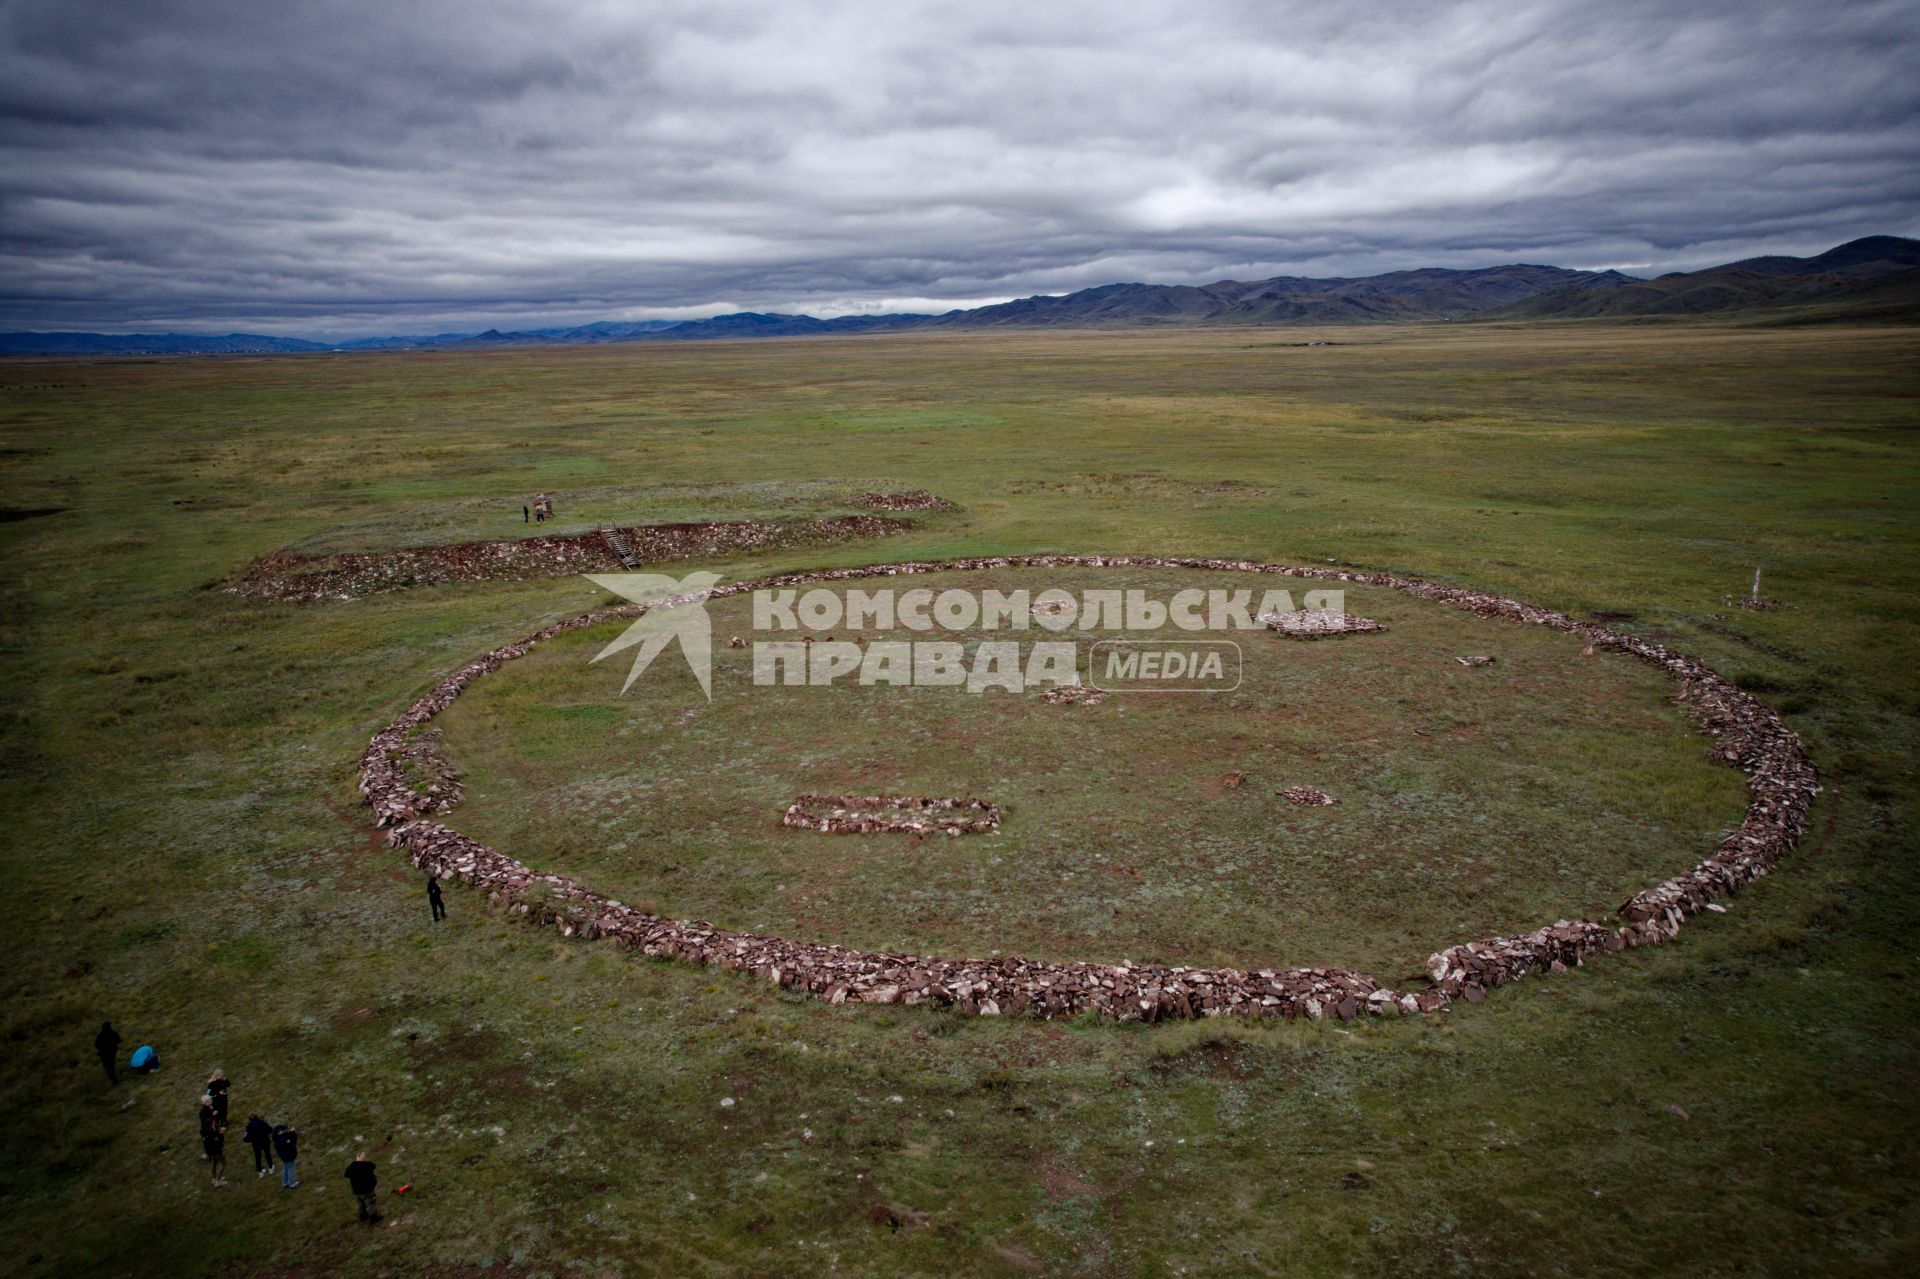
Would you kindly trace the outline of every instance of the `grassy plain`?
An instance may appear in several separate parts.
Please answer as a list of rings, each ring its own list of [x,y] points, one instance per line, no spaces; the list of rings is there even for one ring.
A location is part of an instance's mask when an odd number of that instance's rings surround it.
[[[1566,326],[935,337],[306,358],[0,364],[5,713],[0,805],[8,882],[0,1226],[17,1273],[1262,1274],[1910,1273],[1920,1262],[1915,796],[1920,654],[1920,342],[1912,331]],[[577,580],[443,587],[315,608],[248,603],[216,587],[264,551],[516,531],[525,495],[557,489],[565,518],[780,514],[868,484],[930,488],[964,506],[914,536],[715,566],[727,572],[1001,551],[1213,553],[1401,569],[1562,607],[1623,613],[1768,695],[1807,738],[1829,786],[1795,862],[1680,938],[1438,1018],[1344,1025],[1125,1027],[825,1007],[738,977],[638,961],[521,928],[456,890],[449,923],[431,928],[418,881],[364,829],[351,767],[367,736],[447,668],[603,597]],[[307,1132],[303,1190],[208,1185],[190,1120],[199,1080],[216,1064],[235,1079],[234,1109],[291,1118]],[[87,1045],[100,1017],[161,1048],[165,1070],[109,1092]],[[357,1228],[339,1168],[362,1146],[409,1192],[376,1231]],[[1672,809],[1690,829],[1724,809],[1728,778],[1710,773]],[[1728,610],[1759,562],[1785,612]],[[1700,741],[1670,730],[1661,776],[1686,778]],[[1415,746],[1380,712],[1384,748],[1415,770]],[[989,935],[992,912],[970,907],[954,945]],[[1117,944],[1111,919],[1070,940]],[[1355,928],[1391,940],[1396,921],[1369,917]]]

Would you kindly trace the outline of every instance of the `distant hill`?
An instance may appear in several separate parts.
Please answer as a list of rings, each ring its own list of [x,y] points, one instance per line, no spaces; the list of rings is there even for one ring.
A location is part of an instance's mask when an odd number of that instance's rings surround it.
[[[81,332],[0,332],[0,354],[141,354],[276,353],[326,350],[325,344],[294,338],[237,333],[220,336],[170,334],[131,334],[115,335]]]
[[[1784,256],[1766,256],[1738,261],[1723,269],[1737,269],[1760,273],[1787,275],[1841,275],[1860,279],[1881,278],[1920,266],[1920,241],[1894,236],[1872,236],[1851,241],[1812,258],[1803,259]]]
[[[1872,235],[1809,257],[1765,256],[1648,280],[1621,274],[1522,264],[1467,270],[1424,268],[1353,278],[1276,277],[1253,282],[1221,281],[1201,286],[1120,283],[933,315],[853,315],[824,320],[806,315],[742,312],[693,321],[646,320],[531,330],[367,338],[338,343],[245,334],[216,337],[173,334],[0,333],[0,354],[166,354],[310,352],[338,350],[445,349],[806,336],[907,330],[1131,327],[1211,325],[1319,325],[1477,320],[1518,320],[1742,315],[1763,323],[1920,322],[1920,240]]]
[[[1877,235],[1856,240],[1809,258],[1774,256],[1754,258],[1689,273],[1673,273],[1650,280],[1626,279],[1625,283],[1597,289],[1581,283],[1539,293],[1482,317],[1489,319],[1512,319],[1683,316],[1737,312],[1763,313],[1785,308],[1814,308],[1837,320],[1856,313],[1860,319],[1893,318],[1920,303],[1920,240]]]
[[[675,327],[681,322],[666,320],[624,322],[605,321],[579,326],[508,332],[490,329],[482,333],[450,333],[417,337],[379,337],[354,340],[326,345],[329,350],[414,349],[455,348],[496,345],[590,344],[636,340]]]
[[[1600,290],[1631,280],[1615,272],[1598,273],[1545,266],[1514,265],[1475,270],[1421,269],[1357,278],[1278,277],[1254,282],[1222,281],[1203,286],[1171,286],[1130,283],[1103,286],[1061,296],[1040,295],[998,305],[950,313],[924,322],[926,327],[1073,327],[1172,324],[1345,324],[1465,318],[1545,291],[1578,286]]]
[[[839,333],[858,333],[921,326],[933,318],[914,314],[856,315],[823,320],[803,315],[769,314],[747,312],[725,315],[706,320],[684,322],[649,336],[659,339],[678,340],[751,337],[779,337]]]

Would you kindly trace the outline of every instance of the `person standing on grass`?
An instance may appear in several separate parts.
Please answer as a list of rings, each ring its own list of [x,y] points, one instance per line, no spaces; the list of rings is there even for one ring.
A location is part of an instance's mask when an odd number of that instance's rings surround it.
[[[530,523],[531,521],[530,508],[523,504],[523,523]]]
[[[229,1082],[223,1071],[216,1068],[207,1084],[207,1095],[211,1100],[220,1125],[223,1131],[228,1124]]]
[[[272,1130],[264,1119],[256,1114],[251,1114],[243,1131],[244,1140],[253,1152],[257,1178],[267,1175],[273,1171]]]
[[[427,885],[427,889],[433,921],[440,921],[446,918],[446,911],[441,887],[436,876],[430,874]]]
[[[216,1120],[213,1125],[205,1130],[202,1137],[204,1151],[210,1163],[212,1183],[216,1188],[226,1186],[224,1149],[225,1129],[224,1125]]]
[[[359,1211],[359,1220],[372,1225],[380,1220],[377,1204],[377,1183],[376,1166],[368,1159],[365,1152],[361,1152],[347,1167],[344,1174],[356,1199]]]
[[[282,1123],[272,1130],[273,1147],[281,1162],[281,1182],[283,1189],[291,1190],[297,1188],[299,1183],[296,1172],[298,1133],[290,1124]]]
[[[203,1141],[219,1126],[219,1117],[211,1094],[203,1094],[199,1101],[198,1117],[200,1134]]]
[[[103,1021],[94,1041],[97,1054],[110,1084],[117,1085],[118,1079],[116,1064],[117,1049],[123,1038],[112,1028],[111,1021]]]

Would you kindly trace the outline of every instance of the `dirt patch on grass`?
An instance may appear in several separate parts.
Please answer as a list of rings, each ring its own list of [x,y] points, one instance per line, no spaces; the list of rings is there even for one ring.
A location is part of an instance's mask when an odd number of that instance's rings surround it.
[[[1076,1176],[1060,1163],[1050,1158],[1041,1160],[1036,1169],[1036,1178],[1049,1197],[1057,1200],[1078,1197],[1100,1197],[1104,1192],[1100,1187]]]
[[[1184,1071],[1219,1079],[1246,1081],[1261,1073],[1251,1065],[1249,1049],[1243,1044],[1230,1039],[1206,1039],[1190,1047],[1153,1060],[1149,1068],[1156,1076],[1167,1077]]]

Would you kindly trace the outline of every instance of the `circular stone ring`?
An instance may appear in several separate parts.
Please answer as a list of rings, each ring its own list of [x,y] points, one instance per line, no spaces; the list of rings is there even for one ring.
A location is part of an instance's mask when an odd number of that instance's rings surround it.
[[[1511,599],[1400,575],[1209,558],[1038,555],[911,562],[792,573],[726,584],[704,594],[587,612],[500,647],[449,674],[372,739],[361,761],[361,790],[392,845],[430,874],[466,882],[537,923],[551,923],[567,936],[606,938],[641,954],[739,970],[834,1003],[933,1004],[988,1015],[1019,1013],[1048,1018],[1094,1013],[1135,1021],[1236,1014],[1315,1017],[1431,1012],[1534,973],[1560,973],[1595,955],[1665,941],[1707,904],[1771,870],[1805,833],[1818,778],[1805,746],[1774,711],[1694,659],[1647,640]],[[1714,757],[1748,773],[1748,807],[1742,825],[1696,866],[1626,900],[1616,922],[1561,920],[1523,935],[1464,942],[1437,951],[1428,959],[1429,986],[1397,991],[1364,974],[1340,968],[1248,969],[1045,961],[1012,957],[957,959],[849,949],[667,919],[610,900],[560,875],[538,872],[424,815],[450,806],[448,798],[423,796],[407,786],[402,755],[410,737],[477,679],[557,635],[657,608],[774,587],[899,575],[1030,567],[1063,568],[1143,567],[1286,575],[1387,588],[1486,617],[1556,629],[1655,666],[1684,684],[1680,698],[1714,743]]]

